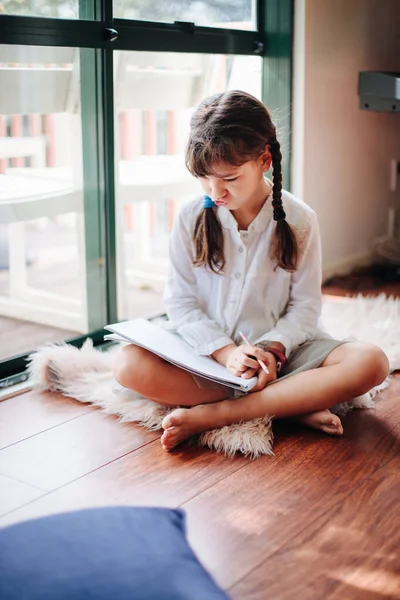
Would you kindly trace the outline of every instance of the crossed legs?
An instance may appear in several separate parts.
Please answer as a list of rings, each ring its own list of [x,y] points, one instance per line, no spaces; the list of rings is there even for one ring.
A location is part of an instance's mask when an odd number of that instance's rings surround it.
[[[115,375],[121,385],[135,390],[161,404],[168,406],[185,406],[189,408],[178,408],[165,417],[163,424],[164,432],[161,441],[165,449],[170,449],[194,434],[267,415],[277,418],[299,417],[300,421],[310,426],[319,428],[329,433],[342,434],[340,419],[330,413],[329,408],[358,396],[383,382],[388,373],[388,363],[386,355],[377,346],[355,342],[348,342],[334,349],[319,368],[300,373],[279,381],[259,392],[255,392],[234,400],[223,398],[227,394],[221,389],[203,389],[198,387],[190,374],[135,346],[126,346],[121,352],[115,368]]]

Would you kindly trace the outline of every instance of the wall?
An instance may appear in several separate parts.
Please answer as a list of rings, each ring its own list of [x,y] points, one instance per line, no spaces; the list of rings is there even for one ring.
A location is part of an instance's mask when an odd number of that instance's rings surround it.
[[[371,261],[371,239],[386,232],[388,208],[395,195],[389,191],[390,158],[400,159],[400,114],[387,114],[360,110],[357,89],[359,71],[366,70],[400,71],[400,0],[295,0],[294,46],[293,154],[292,169],[292,191],[306,201],[318,214],[322,237],[324,276],[346,272],[356,265]]]

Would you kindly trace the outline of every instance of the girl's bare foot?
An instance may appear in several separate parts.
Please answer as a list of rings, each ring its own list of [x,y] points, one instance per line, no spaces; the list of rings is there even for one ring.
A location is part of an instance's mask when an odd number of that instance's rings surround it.
[[[164,418],[162,425],[164,432],[161,438],[161,444],[166,450],[170,450],[192,436],[218,427],[216,422],[210,423],[210,411],[208,406],[204,405],[199,405],[188,409],[184,408],[180,408],[173,411]]]
[[[234,421],[230,418],[229,408],[231,405],[231,401],[223,401],[214,404],[202,405],[198,405],[191,408],[180,408],[173,411],[164,418],[162,425],[164,432],[161,438],[161,444],[166,450],[170,450],[194,435],[213,429],[219,428]],[[332,435],[343,435],[343,429],[339,418],[327,409],[295,417],[296,422],[299,422],[308,426],[325,432]]]
[[[338,416],[331,413],[329,409],[326,409],[299,416],[296,416],[293,420],[309,427],[324,431],[326,433],[333,435],[343,435],[343,429],[341,421]]]

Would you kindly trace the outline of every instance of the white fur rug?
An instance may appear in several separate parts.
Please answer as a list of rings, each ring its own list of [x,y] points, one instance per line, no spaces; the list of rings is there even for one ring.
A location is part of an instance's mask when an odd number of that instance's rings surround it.
[[[381,347],[388,357],[391,371],[400,370],[400,298],[388,297],[384,294],[374,297],[364,297],[360,295],[356,297],[343,297],[325,296],[322,311],[322,323],[326,330],[335,338],[342,339],[350,337],[361,341],[373,343]]]
[[[58,391],[81,402],[91,403],[100,407],[107,413],[118,415],[123,422],[135,422],[149,429],[159,430],[164,416],[171,410],[161,406],[131,391],[123,389],[116,385],[112,375],[113,363],[118,346],[106,352],[94,349],[89,339],[80,350],[68,344],[45,346],[29,357],[30,382],[36,389]],[[377,344],[385,351],[389,358],[392,370],[400,368],[400,343],[398,333],[400,329],[400,299],[394,300],[382,295],[376,298],[344,298],[326,297],[324,302],[322,322],[326,330],[337,338],[352,338]],[[238,452],[253,458],[272,453],[273,436],[270,416],[206,432],[196,438],[197,443],[230,456]],[[377,392],[387,386],[387,381],[383,384],[351,402],[338,406],[335,412],[344,413],[353,408],[368,408],[373,406],[372,399]]]

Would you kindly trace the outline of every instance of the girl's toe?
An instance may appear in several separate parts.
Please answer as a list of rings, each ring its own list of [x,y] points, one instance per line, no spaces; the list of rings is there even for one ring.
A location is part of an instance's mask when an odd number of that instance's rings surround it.
[[[182,417],[180,415],[179,410],[181,409],[176,409],[171,413],[165,416],[162,422],[162,428],[165,430],[169,429],[173,427],[181,425],[182,421]]]
[[[162,446],[166,449],[169,449],[174,446],[175,438],[175,430],[173,427],[166,430],[165,430],[161,438],[161,442]]]
[[[162,428],[165,430],[169,429],[175,425],[175,420],[173,414],[169,414],[165,416],[162,422]]]

